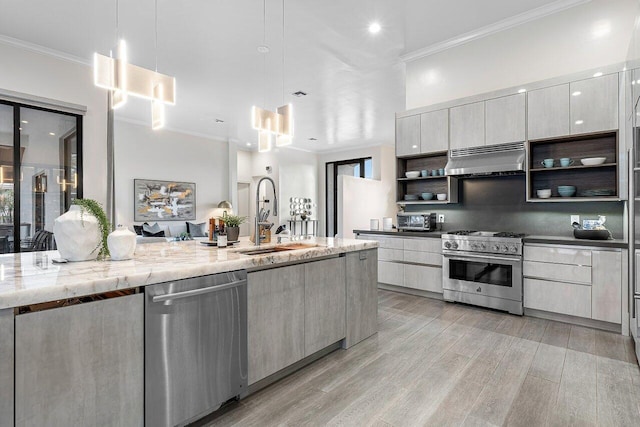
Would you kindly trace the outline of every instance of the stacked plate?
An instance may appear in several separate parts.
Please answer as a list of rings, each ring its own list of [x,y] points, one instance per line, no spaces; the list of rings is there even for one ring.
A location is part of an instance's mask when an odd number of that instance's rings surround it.
[[[591,190],[584,190],[579,193],[579,196],[584,197],[595,197],[610,196],[614,196],[615,194],[615,190],[607,189],[593,189]]]
[[[416,194],[407,194],[404,196],[404,200],[407,201],[414,201],[419,200],[419,196]]]

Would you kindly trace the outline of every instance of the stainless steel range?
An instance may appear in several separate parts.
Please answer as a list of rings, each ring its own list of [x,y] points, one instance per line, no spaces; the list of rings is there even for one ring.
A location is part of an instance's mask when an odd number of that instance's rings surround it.
[[[460,231],[443,233],[442,238],[444,300],[462,302],[507,311],[514,314],[523,315],[522,243],[523,233],[468,231]]]

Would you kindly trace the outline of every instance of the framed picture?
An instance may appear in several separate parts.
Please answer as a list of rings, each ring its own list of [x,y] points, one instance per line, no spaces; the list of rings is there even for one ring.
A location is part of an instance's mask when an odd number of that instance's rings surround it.
[[[134,221],[138,222],[151,221],[183,221],[196,219],[196,210],[195,183],[139,179],[134,179]]]

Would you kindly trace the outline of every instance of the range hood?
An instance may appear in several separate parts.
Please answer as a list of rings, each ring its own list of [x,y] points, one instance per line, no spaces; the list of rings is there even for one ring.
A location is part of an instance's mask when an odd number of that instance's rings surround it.
[[[513,143],[467,148],[463,149],[451,150],[448,162],[445,168],[446,175],[459,176],[469,176],[478,175],[482,176],[491,175],[503,175],[524,172],[525,168],[526,154],[525,146],[524,142]]]

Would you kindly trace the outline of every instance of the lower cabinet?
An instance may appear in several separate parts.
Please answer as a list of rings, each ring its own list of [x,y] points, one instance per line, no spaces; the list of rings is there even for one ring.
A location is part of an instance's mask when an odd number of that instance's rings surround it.
[[[621,309],[622,301],[622,264],[623,252],[603,251],[592,251],[593,272],[592,276],[592,318],[598,320],[614,323],[621,323],[622,319],[622,313]]]
[[[592,298],[590,285],[567,283],[525,278],[524,281],[524,295],[525,307],[550,312],[580,317],[591,318],[591,305]]]
[[[380,283],[388,284],[398,286],[404,286],[404,268],[402,263],[385,261],[378,261],[378,278]]]
[[[19,315],[15,315],[15,426],[101,426],[105,425],[122,426],[142,426],[144,422],[144,302],[142,293]]]
[[[344,257],[330,259],[303,264],[305,268],[304,328],[305,357],[310,355],[346,337],[346,285],[345,270],[346,266]]]
[[[286,267],[281,267],[247,274],[248,285],[247,300],[248,330],[248,381],[250,385],[304,358],[305,286],[305,268],[303,264]]]
[[[424,265],[404,264],[404,282],[403,286],[410,288],[428,291],[438,293],[443,293],[443,288],[442,267],[437,267]]]
[[[378,279],[377,270],[378,258],[377,249],[347,253],[346,258],[346,338],[345,347],[348,348],[369,337],[377,332],[377,318],[378,300],[377,287]]]
[[[0,427],[14,427],[14,316],[13,309],[0,310]]]

